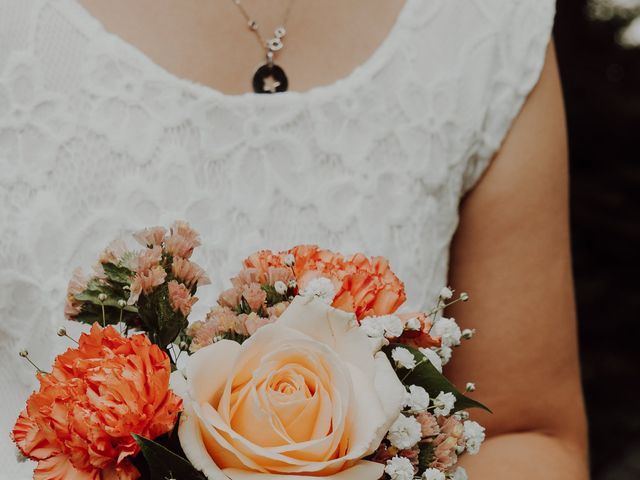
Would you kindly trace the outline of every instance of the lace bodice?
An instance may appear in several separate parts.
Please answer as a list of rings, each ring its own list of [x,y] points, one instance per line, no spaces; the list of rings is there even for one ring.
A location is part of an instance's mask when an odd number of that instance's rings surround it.
[[[35,383],[32,369],[16,355],[19,349],[27,347],[35,361],[46,367],[64,347],[54,332],[62,322],[66,285],[75,266],[91,267],[101,249],[115,236],[145,226],[168,224],[175,219],[186,219],[201,233],[204,243],[195,258],[209,272],[214,284],[199,290],[200,301],[192,319],[206,310],[248,253],[261,248],[283,249],[299,243],[315,243],[347,253],[356,251],[387,256],[398,275],[407,283],[409,307],[429,306],[446,281],[449,244],[457,225],[459,199],[481,176],[540,73],[554,13],[553,0],[408,0],[388,37],[372,57],[341,81],[302,93],[230,96],[169,74],[129,44],[109,33],[74,0],[0,0],[0,322],[0,402],[3,408],[0,436],[1,478],[29,478],[31,465],[18,465],[7,434]]]

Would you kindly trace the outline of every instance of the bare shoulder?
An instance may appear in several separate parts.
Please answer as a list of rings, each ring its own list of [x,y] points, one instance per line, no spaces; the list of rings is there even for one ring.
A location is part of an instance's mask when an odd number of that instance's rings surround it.
[[[586,451],[585,424],[579,369],[569,236],[567,147],[563,103],[554,49],[550,45],[541,77],[514,123],[501,149],[482,179],[462,202],[460,226],[452,245],[451,284],[472,294],[472,302],[450,312],[465,327],[477,327],[478,335],[456,354],[450,372],[458,384],[473,380],[478,384],[477,396],[490,405],[496,413],[482,418],[490,435],[527,431],[547,433],[568,440],[582,451]],[[466,378],[471,371],[474,378]]]

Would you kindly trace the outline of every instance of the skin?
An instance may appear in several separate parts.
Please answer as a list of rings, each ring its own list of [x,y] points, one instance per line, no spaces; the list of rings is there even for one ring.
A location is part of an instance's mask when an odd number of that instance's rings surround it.
[[[473,417],[487,427],[488,438],[478,456],[465,456],[461,463],[474,479],[588,479],[586,425],[580,380],[568,224],[568,178],[565,118],[554,48],[550,45],[542,75],[485,175],[461,203],[460,224],[451,249],[450,284],[473,294],[471,303],[450,309],[462,327],[478,327],[478,336],[458,351],[447,373],[459,386],[471,380],[478,385],[477,397],[497,412],[491,415],[475,411]],[[237,9],[230,0],[81,0],[82,4],[110,30],[132,44],[174,75],[193,80],[230,95],[250,91],[250,77],[265,55]],[[285,45],[277,60],[290,75],[290,89],[301,91],[345,77],[358,65],[366,61],[386,38],[402,6],[403,0],[299,0],[291,13]],[[262,24],[267,35],[280,23],[287,0],[244,0],[243,4]]]
[[[252,91],[251,79],[258,66],[265,63],[265,52],[252,32],[238,8],[229,0],[79,0],[83,5],[111,31],[136,47],[162,67],[181,78],[187,78],[228,94],[239,94]],[[355,66],[364,63],[385,39],[393,26],[404,0],[358,0],[346,2],[342,0],[296,0],[290,12],[284,49],[277,53],[276,61],[288,74],[290,81],[289,90],[304,91],[319,85],[326,85],[349,75]],[[242,4],[260,24],[260,31],[265,38],[270,38],[283,19],[289,0],[242,0]]]
[[[462,202],[460,225],[452,246],[450,283],[473,293],[473,302],[448,312],[459,320],[462,327],[478,327],[478,336],[457,353],[449,374],[459,386],[470,380],[464,372],[473,372],[473,379],[479,387],[478,396],[495,411],[495,415],[477,414],[479,421],[486,426],[489,438],[478,457],[467,457],[462,463],[474,478],[512,478],[513,472],[518,472],[518,479],[588,479],[586,424],[580,379],[569,234],[568,169],[564,110],[554,48],[550,44],[541,77],[514,123],[502,147],[481,181]]]

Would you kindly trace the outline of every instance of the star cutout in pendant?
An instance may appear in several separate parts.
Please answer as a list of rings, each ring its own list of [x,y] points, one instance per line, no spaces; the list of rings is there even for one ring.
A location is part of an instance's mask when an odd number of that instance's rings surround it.
[[[263,79],[263,90],[264,92],[275,93],[277,92],[277,88],[282,84],[278,81],[272,76],[268,76]]]

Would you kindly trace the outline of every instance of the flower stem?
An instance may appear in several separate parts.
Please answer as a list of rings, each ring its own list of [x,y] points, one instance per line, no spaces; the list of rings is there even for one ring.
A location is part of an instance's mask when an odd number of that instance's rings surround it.
[[[403,384],[406,379],[417,367],[426,362],[426,359],[424,358],[418,362],[414,367],[405,374],[401,380],[401,381]]]

